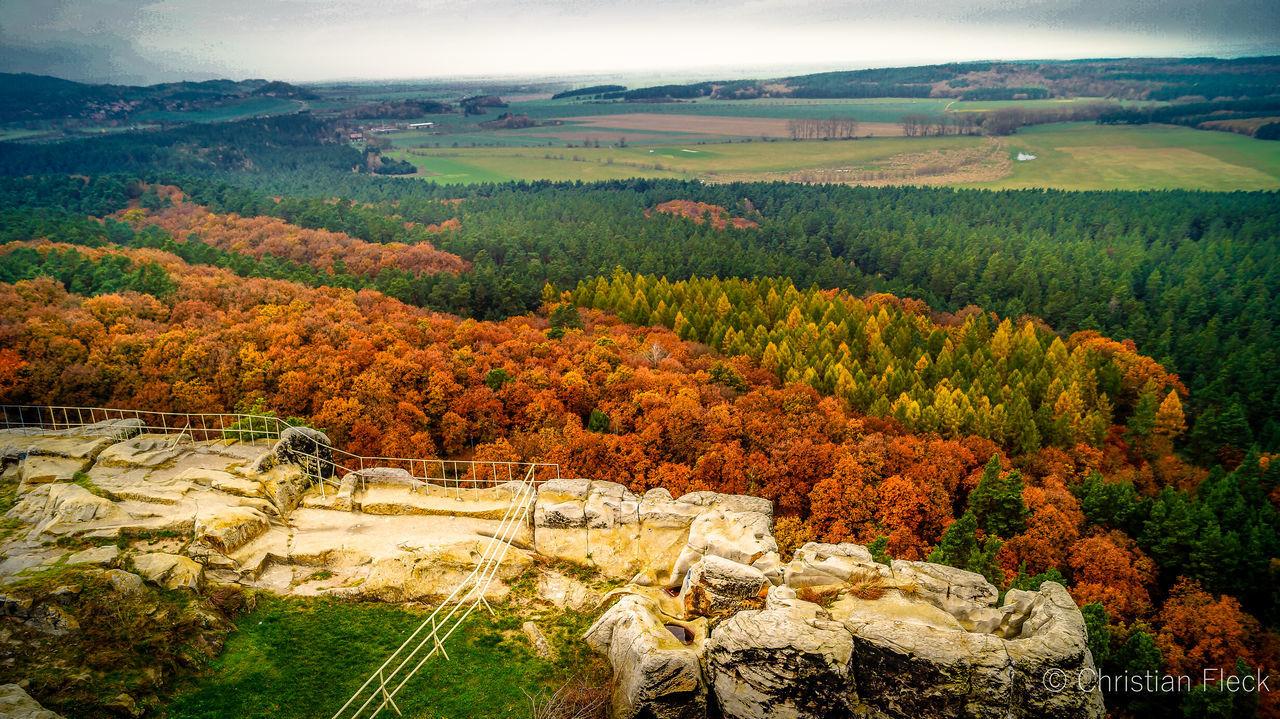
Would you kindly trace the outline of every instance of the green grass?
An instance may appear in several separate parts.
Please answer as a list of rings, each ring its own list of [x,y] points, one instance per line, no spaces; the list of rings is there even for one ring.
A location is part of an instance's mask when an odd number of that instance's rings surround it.
[[[1039,187],[1079,190],[1104,189],[1191,189],[1219,191],[1280,189],[1280,143],[1257,140],[1236,134],[1160,125],[1129,127],[1098,126],[1090,123],[1051,125],[1023,129],[1005,140],[1011,156],[1023,151],[1038,156],[1030,162],[1015,162],[1011,176],[973,186],[997,189]]]
[[[425,614],[387,605],[350,603],[321,599],[263,598],[255,611],[240,618],[223,654],[168,705],[166,715],[172,719],[220,719],[224,717],[311,717],[331,715],[420,623]],[[577,639],[591,622],[591,616],[559,611],[535,620],[560,652],[560,663],[535,657],[519,629],[525,618],[501,606],[495,618],[482,611],[474,612],[445,645],[451,661],[431,660],[395,699],[405,717],[526,717],[530,706],[524,692],[534,693],[557,684],[591,661],[584,643]]]

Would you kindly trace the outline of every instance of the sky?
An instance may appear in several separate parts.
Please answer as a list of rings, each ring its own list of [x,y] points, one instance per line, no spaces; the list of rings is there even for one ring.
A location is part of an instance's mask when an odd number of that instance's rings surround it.
[[[186,79],[261,77],[299,82],[354,79],[575,76],[639,73],[739,77],[768,68],[817,70],[894,66],[983,59],[1057,59],[1142,56],[1241,56],[1280,53],[1280,1],[1260,0],[649,0],[381,0],[375,3],[346,0],[0,0],[0,71],[48,74],[80,81],[139,84]]]

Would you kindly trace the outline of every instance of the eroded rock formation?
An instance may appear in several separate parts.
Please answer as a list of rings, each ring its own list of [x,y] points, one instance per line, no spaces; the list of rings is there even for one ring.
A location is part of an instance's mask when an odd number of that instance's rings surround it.
[[[764,499],[699,491],[676,499],[660,488],[638,496],[617,483],[574,479],[547,480],[533,494],[517,482],[485,487],[423,482],[401,469],[368,468],[319,483],[329,453],[327,439],[313,431],[290,431],[277,442],[207,442],[143,433],[136,423],[110,423],[76,432],[0,431],[2,476],[19,482],[19,501],[6,516],[20,521],[0,556],[0,581],[62,562],[100,568],[119,593],[140,592],[144,583],[197,592],[208,583],[231,582],[291,593],[319,593],[385,601],[443,601],[476,566],[504,516],[528,514],[484,596],[494,602],[509,594],[507,582],[531,569],[536,555],[586,566],[627,584],[585,637],[589,644],[608,657],[616,675],[615,717],[1100,717],[1104,714],[1099,692],[1046,692],[1041,679],[1048,669],[1076,671],[1092,668],[1082,616],[1062,586],[1048,582],[1037,592],[1010,591],[998,607],[996,589],[975,573],[919,562],[876,563],[866,547],[809,543],[783,564],[772,534],[772,506]],[[558,606],[587,607],[596,601],[585,588],[559,575],[538,574],[536,590]],[[58,618],[15,607],[3,610],[52,631],[72,631]],[[113,542],[133,536],[175,538],[122,551]],[[110,545],[64,550],[50,544],[63,537]]]

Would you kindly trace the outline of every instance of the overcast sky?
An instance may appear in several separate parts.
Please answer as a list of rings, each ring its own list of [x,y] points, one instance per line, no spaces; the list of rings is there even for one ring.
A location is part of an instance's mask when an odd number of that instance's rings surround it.
[[[1193,55],[1233,56],[1280,53],[1280,2],[1269,0],[650,0],[378,0],[0,0],[0,71],[50,74],[82,81],[140,83],[186,79],[263,77],[296,81],[464,76],[517,76],[662,71],[702,73],[764,67],[857,68],[967,60]]]

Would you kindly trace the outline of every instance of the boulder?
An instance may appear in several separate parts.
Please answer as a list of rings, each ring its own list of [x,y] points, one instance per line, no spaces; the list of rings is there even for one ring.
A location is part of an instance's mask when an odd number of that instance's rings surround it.
[[[705,647],[707,674],[721,712],[728,719],[851,717],[859,701],[850,664],[853,653],[852,639],[844,626],[798,607],[780,607],[772,609],[738,612],[714,627]]]
[[[270,519],[259,510],[245,506],[222,506],[215,509],[210,513],[198,516],[194,524],[195,537],[211,547],[223,553],[234,551],[266,531],[270,525]]]
[[[135,568],[148,581],[170,589],[184,589],[198,593],[203,583],[203,567],[195,561],[181,555],[159,552],[136,555],[133,560]]]
[[[682,592],[686,616],[716,617],[746,609],[763,609],[765,600],[765,588],[771,586],[767,578],[759,569],[713,555],[707,555],[693,566],[686,579]]]
[[[11,683],[0,685],[0,717],[7,717],[11,719],[62,719],[61,715],[45,709],[41,705],[28,695],[20,685]]]
[[[701,643],[702,624],[677,623],[661,614],[655,602],[639,595],[628,594],[623,596],[598,619],[585,635],[586,642],[595,650],[607,656],[614,672],[615,682],[612,697],[612,716],[616,719],[632,719],[639,716],[660,719],[692,719],[706,715],[706,687],[700,666],[698,647]],[[669,625],[682,635],[678,638]]]
[[[335,475],[335,467],[333,463],[332,442],[325,433],[308,427],[289,427],[280,433],[279,438],[272,451],[273,456],[278,464],[291,463],[302,467],[305,473],[314,477],[327,478]]]
[[[137,598],[142,596],[145,592],[144,580],[139,575],[119,569],[108,569],[104,575],[115,591],[127,598]]]
[[[724,558],[740,564],[752,565],[761,560],[772,570],[776,570],[778,546],[772,535],[770,518],[762,513],[729,511],[718,507],[713,507],[699,513],[690,525],[687,543],[677,559],[671,573],[673,580],[679,580],[702,558],[709,555]],[[779,579],[774,571],[769,580]]]

